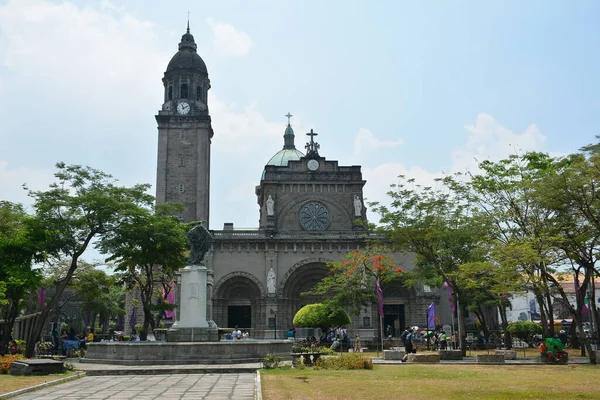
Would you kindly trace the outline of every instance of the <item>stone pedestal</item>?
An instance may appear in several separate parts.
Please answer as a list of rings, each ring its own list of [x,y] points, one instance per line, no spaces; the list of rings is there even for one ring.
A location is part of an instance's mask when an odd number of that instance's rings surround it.
[[[498,355],[503,355],[505,360],[516,360],[517,356],[517,352],[514,350],[495,350],[495,354]]]
[[[179,302],[177,310],[177,320],[169,329],[167,333],[167,342],[194,342],[215,341],[219,341],[218,331],[217,327],[210,324],[207,319],[207,268],[203,265],[188,265],[179,272],[180,290]]]
[[[475,360],[477,364],[504,364],[505,360],[504,355],[500,354],[501,355],[491,354],[479,354],[475,356]]]

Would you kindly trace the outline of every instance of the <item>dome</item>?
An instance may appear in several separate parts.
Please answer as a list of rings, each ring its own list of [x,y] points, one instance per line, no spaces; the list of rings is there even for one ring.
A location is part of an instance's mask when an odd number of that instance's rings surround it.
[[[298,150],[294,148],[295,149],[283,149],[278,152],[271,158],[267,164],[268,165],[283,166],[287,166],[289,161],[294,160],[301,160],[299,159],[305,155]]]
[[[190,33],[188,28],[187,32],[183,35],[179,44],[179,51],[173,56],[168,65],[166,72],[167,73],[173,70],[180,69],[192,69],[208,74],[206,64],[198,54],[196,50],[197,46],[195,43],[193,35]]]

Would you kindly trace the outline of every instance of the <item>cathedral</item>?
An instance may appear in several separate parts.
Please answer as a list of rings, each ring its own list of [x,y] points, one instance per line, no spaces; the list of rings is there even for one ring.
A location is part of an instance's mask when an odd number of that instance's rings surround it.
[[[295,314],[302,306],[319,300],[300,295],[309,290],[328,273],[327,262],[341,260],[348,252],[366,247],[368,239],[378,239],[366,230],[366,209],[363,202],[363,188],[365,184],[360,165],[343,166],[325,157],[314,132],[296,137],[288,114],[288,124],[283,130],[283,147],[267,160],[260,180],[255,188],[259,226],[251,230],[239,230],[227,222],[221,229],[208,225],[213,237],[212,249],[206,254],[205,263],[209,271],[207,294],[209,313],[219,327],[239,327],[250,331],[252,336],[258,338],[283,338],[290,327]],[[158,126],[158,144],[156,197],[158,203],[172,202],[183,203],[186,208],[179,217],[184,221],[209,221],[211,150],[212,139],[218,140],[218,132],[213,132],[207,94],[211,87],[207,66],[197,51],[197,46],[188,26],[175,54],[168,64],[163,78],[164,98],[156,119]],[[426,287],[406,288],[399,279],[383,288],[386,336],[399,334],[407,324],[425,326],[427,305],[444,297]],[[362,308],[359,315],[354,315],[349,331],[367,338],[376,336],[379,322],[377,305]],[[410,255],[398,254],[395,260],[406,270],[410,270],[413,261]]]

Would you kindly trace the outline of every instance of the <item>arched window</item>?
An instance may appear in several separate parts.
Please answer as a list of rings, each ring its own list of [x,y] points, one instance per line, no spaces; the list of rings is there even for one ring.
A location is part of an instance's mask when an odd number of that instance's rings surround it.
[[[202,100],[202,90],[201,86],[197,86],[196,93],[196,100],[198,100],[198,101]]]
[[[169,84],[168,91],[168,100],[172,100],[173,98],[173,87],[170,85]]]
[[[188,85],[184,83],[185,84],[181,84],[181,90],[180,97],[185,99],[188,98]]]

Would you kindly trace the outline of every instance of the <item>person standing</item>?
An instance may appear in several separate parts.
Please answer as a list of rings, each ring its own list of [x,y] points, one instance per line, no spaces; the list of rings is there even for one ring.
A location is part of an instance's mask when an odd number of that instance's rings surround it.
[[[442,330],[439,337],[440,341],[440,349],[445,350],[447,349],[447,336],[445,332],[445,331]]]
[[[357,334],[355,335],[354,352],[356,353],[361,351],[360,339],[359,334]]]
[[[405,338],[405,343],[404,341],[405,349],[405,353],[402,359],[402,362],[406,362],[408,358],[408,355],[412,353],[416,353],[416,347],[414,341],[414,332],[412,328],[411,328]]]

